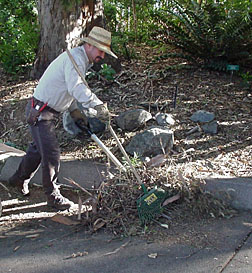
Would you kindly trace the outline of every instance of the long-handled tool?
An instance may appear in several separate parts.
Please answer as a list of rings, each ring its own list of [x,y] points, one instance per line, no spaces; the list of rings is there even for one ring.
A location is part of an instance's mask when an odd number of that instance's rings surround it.
[[[163,189],[155,187],[149,191],[147,190],[145,186],[142,182],[140,177],[136,170],[132,164],[129,157],[127,153],[123,147],[119,139],[110,124],[109,123],[108,127],[112,135],[116,141],[121,151],[125,157],[130,167],[130,168],[136,177],[138,184],[142,186],[141,187],[144,193],[139,199],[138,197],[137,204],[138,214],[142,224],[146,224],[151,221],[156,217],[162,214],[163,210],[163,204],[165,200],[169,197],[168,193],[163,190]]]
[[[141,187],[143,191],[143,195],[137,200],[137,207],[138,213],[140,220],[143,225],[148,223],[152,221],[156,217],[162,214],[163,210],[163,204],[168,197],[170,197],[167,192],[162,189],[155,187],[149,191],[147,190],[134,166],[133,166],[127,153],[123,147],[119,139],[111,126],[112,125],[108,125],[109,130],[116,141],[121,151],[125,157],[129,165],[137,180],[137,182]],[[93,133],[90,130],[87,126],[82,125],[78,125],[80,129],[86,131],[90,136],[107,155],[117,167],[121,170],[126,172],[126,169],[120,162],[111,152],[99,138]]]
[[[91,138],[91,139],[95,141],[100,148],[104,151],[111,160],[119,169],[120,170],[126,172],[126,169],[121,163],[112,153],[98,137],[92,132],[91,131],[87,126],[83,125],[81,125],[77,123],[77,126],[82,130],[87,132]]]
[[[145,186],[141,181],[140,177],[131,162],[127,154],[114,131],[109,122],[108,127],[111,133],[117,142],[120,149],[124,155],[131,169],[135,175],[139,184],[140,184],[143,190],[144,194],[137,201],[137,206],[139,217],[142,223],[142,224],[146,224],[162,213],[163,209],[162,203],[169,197],[167,193],[163,190],[156,187],[148,192]],[[124,167],[115,157],[108,149],[99,139],[96,135],[91,132],[87,127],[86,129],[90,136],[109,157],[115,164],[120,169],[126,171]],[[77,72],[80,76],[84,84],[88,86],[87,82],[86,82],[85,78],[80,71],[74,59],[68,49],[65,49],[74,66]]]

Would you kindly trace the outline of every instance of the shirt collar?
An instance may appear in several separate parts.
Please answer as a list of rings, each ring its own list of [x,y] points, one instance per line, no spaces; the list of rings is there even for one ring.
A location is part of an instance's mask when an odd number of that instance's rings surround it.
[[[81,49],[84,55],[85,62],[87,66],[87,70],[94,65],[92,64],[90,64],[88,57],[85,50],[84,46],[82,44]]]

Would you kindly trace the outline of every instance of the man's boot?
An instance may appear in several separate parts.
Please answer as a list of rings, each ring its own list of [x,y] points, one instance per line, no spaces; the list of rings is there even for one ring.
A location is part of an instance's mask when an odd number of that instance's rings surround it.
[[[15,174],[8,179],[8,184],[12,187],[13,187],[17,188],[19,192],[20,192],[25,196],[29,195],[29,187],[28,189],[29,180],[25,180],[25,181],[21,179],[20,178],[17,174],[16,172]]]
[[[71,201],[65,197],[61,195],[61,194],[58,189],[55,189],[51,195],[47,196],[47,205],[50,207],[54,208],[58,210],[64,210],[69,209],[69,208],[74,206],[74,202]]]

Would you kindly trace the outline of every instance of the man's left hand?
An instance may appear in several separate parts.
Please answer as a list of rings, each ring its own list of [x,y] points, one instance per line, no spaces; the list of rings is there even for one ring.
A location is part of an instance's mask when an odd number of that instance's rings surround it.
[[[110,114],[107,106],[107,103],[103,103],[105,104],[98,105],[93,108],[97,111],[97,113],[96,117],[101,121],[105,123],[108,123],[109,121]]]

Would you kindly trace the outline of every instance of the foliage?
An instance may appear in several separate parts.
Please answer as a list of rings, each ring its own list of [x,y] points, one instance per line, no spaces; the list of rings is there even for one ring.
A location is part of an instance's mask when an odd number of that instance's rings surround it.
[[[223,3],[215,3],[215,1],[203,1],[200,6],[197,1],[185,1],[171,0],[168,5],[152,12],[152,17],[155,22],[156,30],[152,35],[153,37],[179,49],[196,59],[200,59],[204,61],[205,65],[217,69],[225,69],[227,63],[238,63],[251,58],[252,32],[252,25],[251,16],[249,12],[250,3],[246,1],[239,5],[240,1],[232,1],[237,5],[232,5],[227,1],[219,1]]]
[[[133,167],[137,167],[141,166],[142,163],[140,162],[142,162],[138,154],[134,152],[133,158],[132,156],[130,159],[130,161],[133,166]],[[126,158],[124,157],[122,158],[123,162],[123,166],[124,165],[129,167],[129,164]]]
[[[252,84],[252,76],[248,70],[246,73],[241,73],[240,75],[243,81],[243,83],[244,87],[251,88]]]
[[[153,25],[150,19],[150,12],[156,4],[156,1],[150,0],[149,1],[143,0],[123,0],[119,1],[113,0],[104,0],[104,15],[106,19],[106,23],[107,27],[112,33],[112,46],[119,56],[125,58],[129,60],[136,57],[136,53],[134,49],[131,45],[135,43],[141,43],[143,42],[147,44],[153,45],[153,41],[150,38],[150,34],[153,30]],[[134,18],[133,6],[133,2],[135,9],[135,16]],[[155,45],[157,43],[154,41]]]
[[[182,53],[199,62],[210,68],[224,70],[227,63],[234,64],[239,64],[251,59],[251,43],[252,33],[251,12],[252,2],[248,0],[209,0],[205,1],[187,0],[103,0],[106,28],[112,32],[112,49],[120,56],[129,60],[136,57],[133,45],[137,43],[143,43],[149,46],[158,46],[163,48],[165,44],[180,49]],[[33,62],[38,43],[39,33],[37,22],[37,15],[35,11],[36,4],[35,0],[12,1],[0,0],[0,61],[6,71],[15,73],[24,66]],[[66,10],[73,9],[78,5],[84,3],[79,0],[61,0]]]
[[[129,39],[127,35],[125,34],[115,33],[117,34],[113,34],[112,39],[112,47],[116,54],[129,60],[136,57],[136,54],[134,48],[129,46]]]
[[[91,71],[87,72],[87,77],[90,79],[96,76],[101,77],[99,76],[103,76],[106,80],[111,81],[115,80],[114,79],[114,74],[115,76],[116,72],[111,66],[112,65],[109,65],[105,63],[101,65],[101,69],[97,72],[95,71]]]
[[[115,35],[120,34],[119,36],[127,36],[129,40],[128,42],[148,42],[150,34],[153,25],[151,21],[150,14],[151,11],[156,4],[157,1],[149,0],[150,1],[142,0],[123,0],[119,1],[113,0],[104,0],[104,13],[106,20],[107,25],[111,32]],[[136,4],[135,5],[135,21],[134,18],[134,13],[132,3]]]
[[[106,64],[103,64],[101,65],[102,69],[100,70],[100,74],[106,78],[106,79],[110,81],[114,79],[114,75],[116,74],[115,70],[110,66],[112,65],[109,65],[105,63]]]
[[[30,63],[34,61],[35,55],[35,51],[37,47],[39,34],[38,29],[37,20],[37,16],[34,8],[36,5],[34,0],[14,1],[0,0],[0,61],[2,66],[7,73],[15,73],[23,69],[23,67]]]
[[[104,3],[104,12],[106,23],[111,31],[116,31],[117,25],[119,23],[117,19],[117,10],[116,5],[114,5],[111,1],[107,1],[105,0]]]

